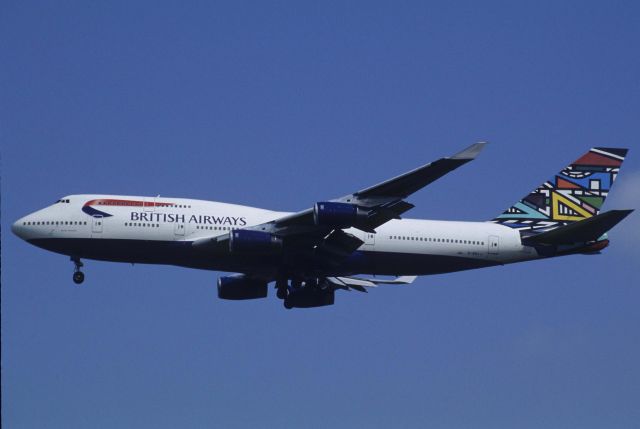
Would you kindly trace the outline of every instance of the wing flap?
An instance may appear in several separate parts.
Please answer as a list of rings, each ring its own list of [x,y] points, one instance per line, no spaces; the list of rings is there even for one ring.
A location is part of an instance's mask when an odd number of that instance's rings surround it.
[[[226,233],[221,235],[207,237],[198,239],[192,242],[192,246],[197,249],[202,250],[210,251],[223,250],[228,249],[229,245],[230,233]]]
[[[357,290],[361,292],[367,292],[366,288],[378,287],[380,285],[403,284],[411,284],[418,276],[401,276],[394,279],[368,279],[356,277],[346,277],[342,276],[340,277],[327,277],[327,280],[339,288],[344,288]]]
[[[361,246],[365,242],[358,238],[341,230],[332,230],[315,248],[315,254],[329,265],[332,266],[337,266],[354,251]]]
[[[373,211],[368,218],[365,225],[363,225],[362,229],[368,232],[375,232],[375,228],[387,222],[392,219],[400,219],[400,215],[414,207],[414,205],[405,201],[401,200],[380,207]]]

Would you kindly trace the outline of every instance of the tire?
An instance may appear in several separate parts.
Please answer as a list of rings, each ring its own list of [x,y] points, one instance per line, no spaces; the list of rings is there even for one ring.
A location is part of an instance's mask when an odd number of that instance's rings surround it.
[[[84,273],[80,271],[78,271],[73,274],[73,280],[75,284],[79,284],[83,283],[84,279]]]

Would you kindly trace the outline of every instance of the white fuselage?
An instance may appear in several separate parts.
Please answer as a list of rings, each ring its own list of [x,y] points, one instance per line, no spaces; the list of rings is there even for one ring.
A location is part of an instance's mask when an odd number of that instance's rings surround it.
[[[280,218],[290,213],[272,211],[245,206],[193,199],[102,195],[71,195],[50,206],[19,219],[13,226],[13,231],[20,237],[43,248],[74,257],[129,262],[170,264],[225,271],[242,271],[242,261],[231,260],[228,255],[220,255],[219,262],[215,256],[194,254],[187,247],[196,240],[228,234],[231,230],[249,227]],[[532,247],[522,245],[519,231],[491,222],[470,222],[403,219],[390,221],[376,229],[376,233],[368,233],[353,228],[345,230],[365,242],[356,252],[367,255],[366,263],[359,260],[345,268],[345,272],[398,275],[425,274],[455,271],[540,258]]]

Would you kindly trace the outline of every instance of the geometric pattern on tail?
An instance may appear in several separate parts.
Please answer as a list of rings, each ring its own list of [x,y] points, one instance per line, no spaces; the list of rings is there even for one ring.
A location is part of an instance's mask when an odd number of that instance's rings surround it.
[[[627,149],[615,148],[593,148],[578,159],[516,203],[492,221],[517,229],[544,229],[556,227],[588,218],[598,214],[619,172],[620,167],[627,153]]]

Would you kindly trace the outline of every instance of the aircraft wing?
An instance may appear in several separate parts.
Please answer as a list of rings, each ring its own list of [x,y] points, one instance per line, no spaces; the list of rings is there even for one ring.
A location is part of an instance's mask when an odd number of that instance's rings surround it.
[[[332,230],[352,227],[369,232],[375,232],[375,228],[393,219],[399,219],[402,214],[415,206],[403,200],[407,197],[448,173],[476,158],[486,144],[481,142],[472,145],[465,149],[449,157],[440,159],[378,184],[348,195],[322,203],[317,203],[315,207],[304,210],[258,226],[251,229],[267,231],[283,236],[309,233],[324,236]],[[329,216],[324,217],[352,217],[353,222],[346,222],[339,225],[328,222],[324,225],[318,215],[323,207]]]
[[[484,141],[474,144],[450,157],[442,158],[396,177],[357,192],[353,194],[341,198],[340,201],[350,201],[354,198],[361,202],[370,202],[375,204],[380,198],[387,198],[403,199],[443,176],[451,171],[476,158],[486,144]]]
[[[476,158],[486,143],[476,143],[450,157],[440,159],[378,184],[336,199],[316,203],[314,207],[261,224],[228,233],[199,239],[193,242],[194,247],[206,252],[225,252],[232,244],[230,240],[234,238],[231,234],[242,234],[242,230],[257,231],[269,233],[278,241],[282,243],[288,264],[293,267],[304,266],[310,263],[319,265],[324,272],[331,273],[347,258],[365,242],[359,237],[344,230],[355,228],[370,234],[375,232],[376,228],[393,219],[399,219],[402,214],[415,206],[404,199],[448,173]],[[409,283],[406,278],[389,281],[339,277],[335,277],[328,280],[335,286],[360,290],[380,284]]]
[[[325,279],[335,287],[333,288],[350,290],[351,289],[366,293],[367,292],[366,288],[371,287],[376,287],[379,285],[406,285],[412,283],[416,278],[416,276],[401,276],[394,279],[367,279],[356,277],[328,277]]]

